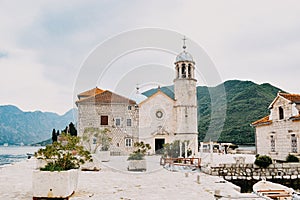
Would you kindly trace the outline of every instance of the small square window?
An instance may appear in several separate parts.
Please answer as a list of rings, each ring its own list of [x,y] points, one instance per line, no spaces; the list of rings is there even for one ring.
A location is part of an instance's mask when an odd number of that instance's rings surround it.
[[[131,147],[132,145],[132,139],[130,138],[126,138],[125,141],[125,146],[127,147]]]
[[[108,116],[101,116],[101,125],[108,125]]]
[[[120,118],[116,118],[115,120],[115,124],[116,126],[120,126],[121,124],[121,119]]]
[[[128,110],[132,110],[132,106],[130,104],[128,107]]]
[[[131,119],[127,119],[127,126],[131,126],[132,122],[131,124]]]

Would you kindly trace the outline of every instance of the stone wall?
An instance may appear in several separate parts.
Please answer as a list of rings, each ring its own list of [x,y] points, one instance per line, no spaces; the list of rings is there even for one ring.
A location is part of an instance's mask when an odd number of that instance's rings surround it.
[[[157,93],[150,97],[146,100],[139,104],[139,112],[140,116],[139,125],[139,138],[140,140],[150,144],[151,148],[150,153],[155,154],[155,139],[164,139],[166,143],[171,143],[174,139],[175,125],[176,127],[175,118],[175,114],[173,108],[174,104],[174,100],[170,98],[160,91],[157,92]],[[161,112],[161,115],[157,115],[157,112]]]
[[[269,155],[272,159],[279,160],[285,160],[288,154],[293,154],[297,156],[300,154],[300,121],[294,121],[289,118],[292,117],[292,105],[285,98],[279,97],[273,105],[273,107],[271,110],[270,119],[272,120],[271,124],[261,125],[256,127],[256,140],[257,154],[265,155]],[[293,152],[292,147],[292,135],[295,135],[297,139],[296,144],[296,148],[293,149],[297,152]],[[279,107],[283,108],[284,112],[284,118],[279,120]],[[271,141],[272,137],[274,139],[273,148],[274,146],[273,152],[271,146]]]
[[[110,131],[110,135],[112,139],[112,143],[110,147],[110,151],[112,152],[112,155],[127,155],[133,151],[133,146],[134,142],[138,142],[138,127],[139,125],[138,110],[135,105],[123,104],[100,104],[82,103],[78,105],[78,125],[79,137],[83,134],[85,128],[90,127],[97,127],[101,129],[108,128]],[[101,125],[101,115],[108,115],[108,125]],[[132,147],[125,146],[125,139],[132,139]],[[121,124],[117,127],[115,122],[117,118],[120,119]],[[131,126],[127,126],[127,119],[131,119]],[[129,110],[128,106],[131,106]]]
[[[261,168],[257,166],[254,164],[221,164],[218,166],[206,166],[202,167],[202,171],[208,174],[216,176],[223,176],[226,180],[237,179],[245,179],[249,180],[253,179],[257,179],[257,180],[262,178],[271,179],[293,179],[300,178],[300,163],[274,163],[276,164],[272,164],[267,168]]]

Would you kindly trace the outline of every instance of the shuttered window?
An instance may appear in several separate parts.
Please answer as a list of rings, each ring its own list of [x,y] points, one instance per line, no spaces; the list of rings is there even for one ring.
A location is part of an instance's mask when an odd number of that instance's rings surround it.
[[[101,125],[108,125],[108,116],[101,116]]]

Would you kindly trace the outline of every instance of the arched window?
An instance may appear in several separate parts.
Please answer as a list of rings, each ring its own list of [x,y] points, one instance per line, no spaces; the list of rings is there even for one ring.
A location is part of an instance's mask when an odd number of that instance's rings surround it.
[[[291,137],[291,147],[292,153],[298,153],[297,146],[297,138],[295,134],[292,134]]]
[[[284,111],[282,107],[279,107],[279,117],[280,121],[282,119],[284,119]]]
[[[182,64],[182,78],[185,78],[186,76],[186,65],[184,64]]]

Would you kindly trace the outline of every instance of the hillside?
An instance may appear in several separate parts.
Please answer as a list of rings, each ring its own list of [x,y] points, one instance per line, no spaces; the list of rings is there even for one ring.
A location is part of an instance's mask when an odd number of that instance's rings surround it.
[[[198,86],[197,89],[198,113],[198,128],[200,141],[208,141],[210,140],[224,142],[232,142],[240,144],[250,143],[254,143],[254,128],[250,126],[251,123],[269,114],[268,106],[276,96],[279,89],[267,83],[259,85],[250,81],[229,80],[215,87]],[[173,86],[160,88],[170,96],[172,96]],[[149,96],[157,90],[153,89],[142,94]],[[223,94],[221,89],[225,89],[225,95],[220,95]],[[214,109],[211,109],[212,105]]]
[[[30,144],[42,141],[42,140],[50,139],[53,127],[58,130],[64,129],[69,123],[74,121],[73,110],[76,115],[76,110],[73,109],[61,116],[55,113],[38,111],[32,112],[23,112],[18,108],[9,104],[4,106],[0,106],[0,145],[4,143],[15,144],[19,143]],[[75,115],[75,119],[77,118]]]

